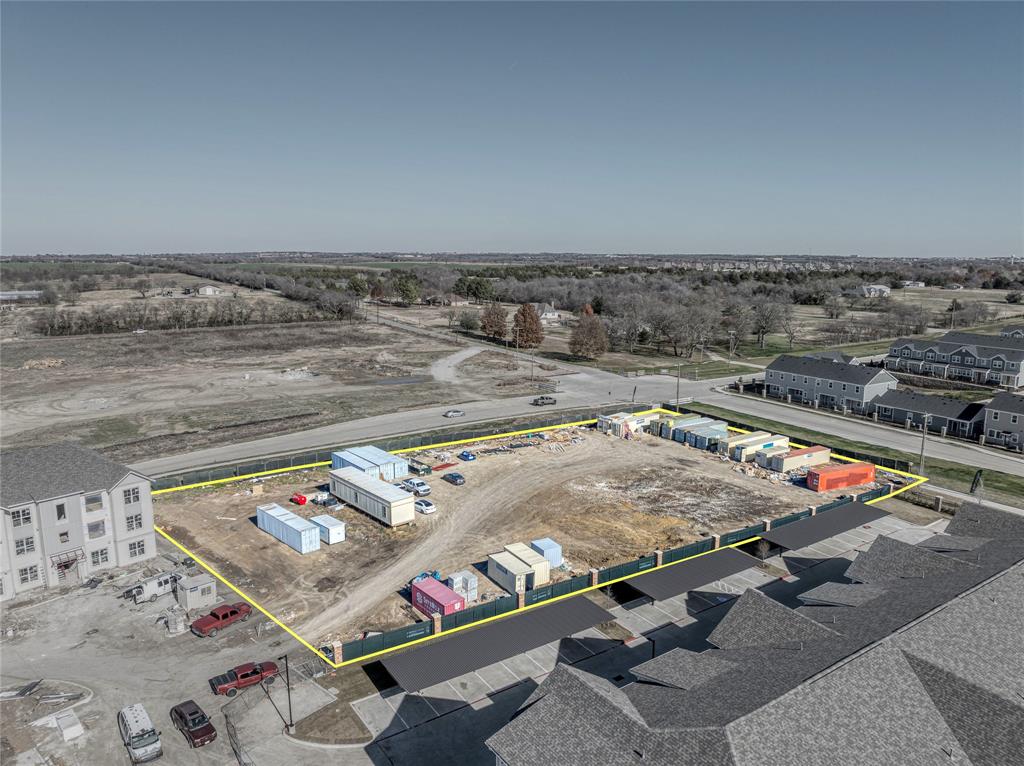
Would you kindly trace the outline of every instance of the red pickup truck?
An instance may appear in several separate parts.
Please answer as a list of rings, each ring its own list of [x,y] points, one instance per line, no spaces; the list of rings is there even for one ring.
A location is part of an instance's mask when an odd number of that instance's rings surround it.
[[[241,602],[233,604],[224,604],[214,607],[209,614],[202,616],[190,624],[191,632],[200,637],[214,637],[222,629],[239,620],[244,621],[248,619],[252,611],[252,607],[248,603]]]
[[[247,663],[236,667],[219,676],[210,679],[209,682],[212,692],[217,695],[225,695],[232,698],[237,694],[238,690],[264,682],[268,684],[272,684],[279,673],[279,667],[274,662],[263,662],[261,663]]]

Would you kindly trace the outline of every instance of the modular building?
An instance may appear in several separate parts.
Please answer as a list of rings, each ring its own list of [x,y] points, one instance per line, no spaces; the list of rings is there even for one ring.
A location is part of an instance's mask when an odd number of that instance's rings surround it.
[[[709,425],[714,422],[714,419],[709,417],[700,417],[693,420],[674,426],[671,435],[672,440],[682,443],[686,443],[686,434],[693,430]]]
[[[610,433],[621,438],[626,438],[642,431],[644,427],[657,419],[657,415],[635,415],[631,413],[623,412],[599,417],[596,425],[597,430],[604,433]]]
[[[175,583],[174,590],[175,598],[178,604],[187,611],[196,610],[204,610],[212,607],[218,603],[216,582],[212,576],[206,573],[181,578]]]
[[[738,434],[719,441],[717,448],[718,454],[731,455],[735,446],[749,442],[752,443],[771,436],[769,432],[762,431],[745,434]]]
[[[562,566],[563,562],[563,557],[561,545],[549,538],[542,538],[537,540],[531,541],[530,547],[545,557],[549,562],[550,566],[556,568]]]
[[[775,446],[765,449],[758,450],[754,455],[754,459],[757,465],[763,468],[771,470],[771,460],[773,456],[786,454],[789,450],[788,446]]]
[[[504,545],[504,550],[510,553],[530,567],[533,573],[527,580],[527,588],[535,588],[547,584],[550,580],[550,564],[546,558],[522,542]]]
[[[829,448],[822,446],[814,446],[790,451],[781,455],[773,455],[769,466],[771,470],[779,472],[786,472],[802,468],[828,464],[831,458],[831,452]]]
[[[410,523],[415,520],[414,495],[377,478],[368,475],[353,466],[330,471],[330,491],[337,498],[392,527]]]
[[[257,506],[257,526],[262,530],[270,534],[301,554],[306,554],[319,550],[320,544],[319,528],[314,524],[275,503]]]
[[[533,576],[533,569],[508,551],[503,550],[488,556],[487,576],[509,593],[526,592],[528,579]]]
[[[342,542],[346,539],[346,523],[327,514],[311,517],[309,520],[318,527],[321,541],[322,542],[329,545]]]
[[[660,420],[659,427],[659,434],[662,438],[671,439],[673,428],[697,420],[701,416],[694,414],[688,414],[686,415],[665,417]]]
[[[468,570],[463,570],[450,574],[446,581],[447,586],[464,598],[466,603],[475,602],[478,598],[478,576]]]
[[[708,440],[700,440],[697,435],[713,435],[716,441],[719,439],[725,439],[728,435],[728,427],[726,421],[714,420],[710,422],[691,429],[687,429],[685,433],[685,440],[688,445],[703,449],[709,448]]]
[[[390,482],[410,475],[408,460],[391,454],[377,447],[370,445],[366,445],[332,453],[332,469],[336,469],[349,467],[356,468],[366,474]]]
[[[744,442],[733,447],[730,457],[737,462],[748,462],[752,461],[758,451],[780,446],[788,448],[789,441],[787,436],[775,434],[764,438],[748,442]]]
[[[411,584],[412,605],[428,617],[438,613],[443,616],[452,614],[465,608],[465,598],[433,577],[427,577]]]
[[[875,465],[870,463],[859,462],[849,464],[823,466],[809,470],[807,476],[807,486],[814,491],[821,492],[859,486],[875,481]]]

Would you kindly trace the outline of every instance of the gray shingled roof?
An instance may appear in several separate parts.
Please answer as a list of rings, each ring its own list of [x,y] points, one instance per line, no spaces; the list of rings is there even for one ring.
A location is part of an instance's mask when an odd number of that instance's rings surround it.
[[[881,368],[850,364],[820,359],[787,355],[781,355],[768,365],[767,370],[823,379],[864,386],[870,383],[880,376],[890,380],[896,379]]]
[[[729,670],[735,669],[738,665],[710,652],[693,652],[678,647],[668,652],[633,668],[632,673],[639,679],[682,689],[690,689],[706,682]]]
[[[830,349],[819,351],[809,352],[803,355],[808,358],[825,360],[850,364],[854,363],[855,357],[844,353],[836,349]]]
[[[970,565],[965,562],[889,537],[878,537],[868,549],[860,553],[847,570],[846,576],[855,581],[865,583],[886,583],[892,580],[908,578],[920,578],[948,573],[960,570]]]
[[[953,354],[963,348],[979,358],[988,359],[998,355],[1010,361],[1024,361],[1024,339],[972,333],[950,332],[938,338],[928,339],[902,337],[890,343],[890,349],[896,349],[910,345],[914,350],[923,352],[930,349],[941,354]],[[941,364],[937,359],[934,363]]]
[[[730,766],[771,766],[795,763],[893,763],[928,766],[938,763],[1019,763],[1021,750],[1014,706],[1021,708],[1020,691],[1024,684],[1024,648],[1019,627],[1024,621],[1024,563],[1024,518],[993,512],[957,514],[988,542],[971,551],[926,556],[954,561],[953,569],[915,578],[889,580],[884,594],[858,606],[803,606],[795,612],[820,623],[835,635],[795,647],[775,647],[771,629],[762,632],[767,645],[703,652],[736,666],[686,690],[642,682],[628,683],[619,690],[630,702],[624,711],[605,697],[550,680],[560,675],[557,668],[510,723],[487,743],[510,766],[540,763],[585,766],[638,763],[647,766],[725,765]],[[911,654],[982,690],[983,694],[948,679],[934,679],[935,671],[910,663]],[[677,656],[684,667],[694,664],[689,654],[665,653],[656,671],[671,674],[667,665]],[[970,705],[944,695],[943,689],[960,690]],[[1003,732],[989,730],[986,716],[1002,724]],[[756,608],[748,613],[757,620],[763,612]],[[973,719],[957,718],[973,708]]]
[[[860,606],[884,594],[885,590],[883,586],[867,584],[847,584],[835,582],[826,582],[801,594],[799,598],[803,603],[810,604],[854,606]]]
[[[908,390],[890,389],[875,399],[873,403],[876,407],[885,406],[923,415],[928,414],[944,418],[969,422],[984,416],[984,405],[976,402],[969,402],[951,397],[925,394]]]
[[[832,631],[774,600],[755,589],[748,589],[735,601],[727,614],[715,628],[707,639],[709,643],[723,649],[736,649],[755,646],[786,646],[835,637]]]
[[[976,549],[986,542],[985,538],[973,537],[969,537],[958,535],[938,534],[917,543],[918,547],[924,548],[938,552],[969,551]]]
[[[974,503],[962,505],[947,526],[945,532],[949,535],[972,537],[1024,537],[1024,516],[1006,513]]]
[[[985,406],[988,409],[1018,414],[1024,414],[1024,396],[1014,394],[1007,392],[1000,392]]]
[[[11,449],[0,452],[0,505],[7,507],[29,502],[46,500],[78,493],[112,488],[133,470],[93,451],[72,443],[62,443],[53,445]]]

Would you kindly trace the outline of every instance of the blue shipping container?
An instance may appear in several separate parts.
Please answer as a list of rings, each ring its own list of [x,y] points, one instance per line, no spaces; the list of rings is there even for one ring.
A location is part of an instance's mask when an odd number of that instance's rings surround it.
[[[549,538],[543,538],[537,540],[531,541],[530,547],[545,558],[549,563],[551,567],[559,567],[563,564],[562,546]]]
[[[302,554],[318,551],[320,547],[320,534],[319,527],[274,503],[257,507],[257,524],[260,529],[270,534],[280,541]]]
[[[686,433],[693,430],[703,427],[714,422],[712,418],[701,418],[688,422],[684,424],[675,426],[672,431],[672,440],[682,443],[686,443]]]

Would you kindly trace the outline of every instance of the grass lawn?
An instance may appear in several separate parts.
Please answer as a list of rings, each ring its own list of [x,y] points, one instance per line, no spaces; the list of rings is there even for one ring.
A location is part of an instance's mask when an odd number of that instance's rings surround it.
[[[697,402],[684,406],[696,412],[752,426],[775,433],[786,434],[796,441],[807,444],[817,444],[906,461],[916,466],[919,455],[912,454],[873,444],[860,442],[734,411],[724,408]],[[962,492],[969,491],[977,467],[926,457],[925,475],[937,485]],[[996,471],[984,470],[985,498],[1013,505],[1020,505],[1024,492],[1024,478]]]

